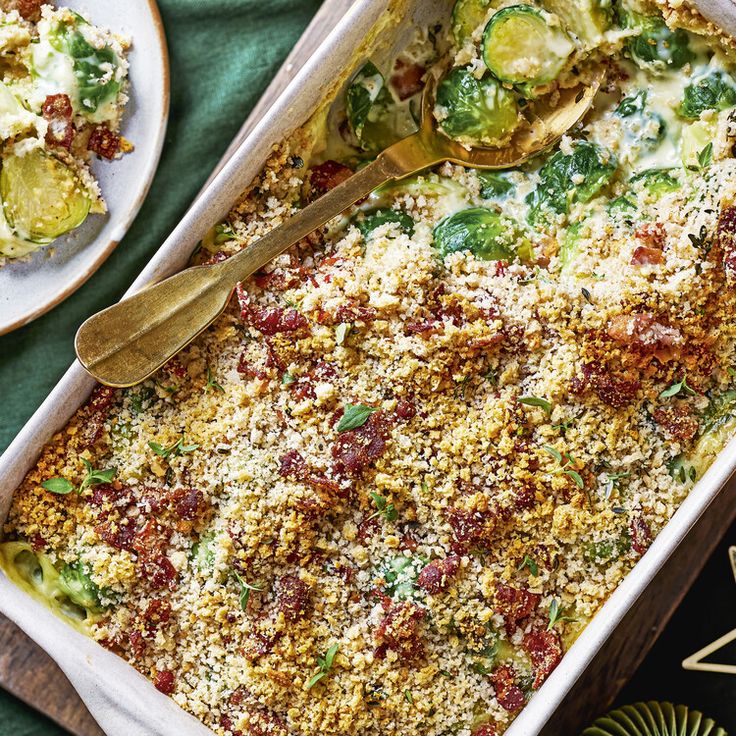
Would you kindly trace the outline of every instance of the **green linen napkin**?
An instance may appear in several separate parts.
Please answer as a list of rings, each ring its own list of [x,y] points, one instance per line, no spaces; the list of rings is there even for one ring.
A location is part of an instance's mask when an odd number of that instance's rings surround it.
[[[118,300],[182,216],[322,1],[318,0],[159,0],[171,56],[171,114],[162,160],[147,200],[125,239],[95,275],[67,301],[27,327],[0,338],[0,451],[4,450],[73,360],[73,337],[77,328],[88,316]],[[0,736],[53,736],[62,732],[0,692]]]

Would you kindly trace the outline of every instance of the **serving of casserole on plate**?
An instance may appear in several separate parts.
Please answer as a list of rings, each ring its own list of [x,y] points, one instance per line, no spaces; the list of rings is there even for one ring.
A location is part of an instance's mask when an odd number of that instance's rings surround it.
[[[231,310],[152,379],[128,391],[100,387],[45,449],[13,497],[0,554],[6,575],[72,625],[123,657],[217,734],[501,734],[534,696],[599,610],[683,504],[703,503],[718,483],[697,484],[736,428],[733,280],[736,276],[736,160],[732,157],[736,102],[732,43],[686,6],[549,1],[530,5],[461,0],[444,8],[445,24],[425,23],[398,49],[363,60],[339,97],[274,152],[263,171],[227,217],[204,237],[194,256],[198,263],[224,259],[327,190],[412,127],[425,71],[443,64],[435,111],[441,130],[464,143],[503,143],[524,121],[533,100],[579,82],[602,64],[607,77],[589,116],[554,149],[511,173],[479,173],[451,165],[384,187],[240,286]],[[392,6],[379,25],[378,38],[402,10]]]

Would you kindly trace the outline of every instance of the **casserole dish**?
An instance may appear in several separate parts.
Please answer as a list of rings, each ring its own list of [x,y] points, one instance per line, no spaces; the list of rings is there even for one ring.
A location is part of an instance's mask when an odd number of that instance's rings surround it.
[[[288,93],[215,181],[211,190],[193,209],[138,283],[162,276],[184,263],[195,242],[202,237],[211,225],[221,219],[252,177],[272,146],[304,122],[312,111],[309,101],[329,99],[329,90],[320,89],[320,83],[309,75],[315,63],[336,69],[335,80],[343,72],[335,63],[335,59],[352,57],[346,50],[355,48],[355,31],[350,31],[350,20],[359,28],[376,28],[367,38],[372,56],[379,57],[383,53],[391,54],[406,41],[400,29],[394,38],[383,32],[402,7],[372,4],[356,7],[328,42],[324,51],[308,65],[292,87],[302,86],[303,103],[301,107]],[[679,540],[713,497],[731,469],[731,464],[722,462],[712,468],[637,568],[645,571],[631,584],[628,579],[606,605],[607,614],[601,613],[573,648],[549,683],[532,701],[512,727],[510,733],[531,733],[537,731],[600,644],[610,632],[611,628],[645,585],[647,570],[651,573],[674,548]],[[5,488],[12,489],[18,484],[28,467],[18,458],[36,455],[40,447],[81,402],[92,385],[77,370],[73,368],[11,449],[3,467]],[[92,694],[84,678],[64,652],[51,647],[51,652],[61,658],[61,664],[74,671],[71,676],[90,700],[90,710],[104,714],[107,675],[98,675]],[[59,633],[47,618],[26,619],[11,603],[20,599],[9,593],[7,598],[11,619],[23,618],[26,630],[46,647],[50,646],[49,637],[36,627],[40,622]],[[412,8],[414,22],[406,25],[407,32],[414,25],[428,25],[436,18],[437,8],[429,4]],[[116,692],[122,699],[118,706],[118,716],[137,695],[118,686]],[[106,659],[97,648],[86,643],[78,647],[95,663]],[[164,732],[154,715],[152,723],[146,726],[147,732]],[[132,674],[119,681],[137,688],[138,682]],[[117,673],[124,665],[110,665]],[[265,127],[277,118],[280,125]],[[10,502],[8,490],[5,506]]]

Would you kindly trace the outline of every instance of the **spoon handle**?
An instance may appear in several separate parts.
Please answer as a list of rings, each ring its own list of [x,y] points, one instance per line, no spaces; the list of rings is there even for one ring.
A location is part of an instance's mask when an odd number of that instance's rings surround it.
[[[245,279],[285,250],[367,195],[382,184],[405,176],[436,162],[417,134],[398,142],[382,153],[371,163],[258,240],[227,260],[217,264],[189,268],[141,291],[89,318],[79,329],[75,342],[76,353],[84,368],[101,383],[117,387],[128,387],[145,380],[212,323],[225,309],[238,282]]]

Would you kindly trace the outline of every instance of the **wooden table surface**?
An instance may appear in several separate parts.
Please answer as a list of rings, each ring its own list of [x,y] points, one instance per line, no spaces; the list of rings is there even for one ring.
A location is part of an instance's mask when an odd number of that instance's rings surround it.
[[[707,512],[685,542],[658,575],[644,596],[630,611],[616,633],[602,649],[540,736],[571,736],[606,708],[644,657],[736,515],[736,482],[731,482]],[[77,736],[100,736],[101,731],[63,674],[48,656],[10,622],[0,615],[0,686],[39,710]],[[324,4],[246,122],[213,174],[217,172],[235,148],[269,108],[308,57],[346,11],[353,0],[325,0]]]

